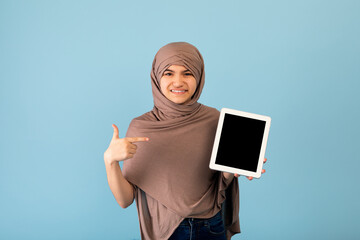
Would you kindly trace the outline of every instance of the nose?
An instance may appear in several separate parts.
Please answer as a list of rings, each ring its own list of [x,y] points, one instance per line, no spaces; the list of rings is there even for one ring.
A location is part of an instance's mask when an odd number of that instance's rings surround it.
[[[176,76],[175,76],[172,83],[174,87],[179,87],[183,86],[184,82],[183,83],[183,78],[180,74],[180,76],[178,75]]]

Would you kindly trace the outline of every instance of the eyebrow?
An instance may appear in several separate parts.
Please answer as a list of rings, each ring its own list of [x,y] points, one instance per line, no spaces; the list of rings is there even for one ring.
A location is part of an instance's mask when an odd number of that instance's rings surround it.
[[[174,72],[173,70],[167,69],[163,72],[167,71]],[[182,71],[184,72],[192,72],[188,69],[186,70]]]

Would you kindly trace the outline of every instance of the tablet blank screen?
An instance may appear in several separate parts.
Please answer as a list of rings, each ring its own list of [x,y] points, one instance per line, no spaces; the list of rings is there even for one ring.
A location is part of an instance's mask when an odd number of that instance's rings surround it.
[[[256,173],[265,126],[265,121],[243,117],[225,113],[224,120],[215,163],[222,165],[254,172]]]

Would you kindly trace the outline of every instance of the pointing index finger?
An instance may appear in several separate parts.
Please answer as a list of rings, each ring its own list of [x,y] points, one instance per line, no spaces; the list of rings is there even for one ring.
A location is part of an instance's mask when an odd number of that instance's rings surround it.
[[[149,138],[145,137],[128,137],[127,140],[132,143],[136,142],[140,142],[149,141]]]

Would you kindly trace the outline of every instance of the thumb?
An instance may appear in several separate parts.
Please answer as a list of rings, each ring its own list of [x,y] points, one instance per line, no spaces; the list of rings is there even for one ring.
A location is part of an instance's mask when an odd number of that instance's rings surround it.
[[[114,128],[113,139],[115,139],[119,138],[119,132],[118,127],[114,124],[112,124],[113,130]]]

